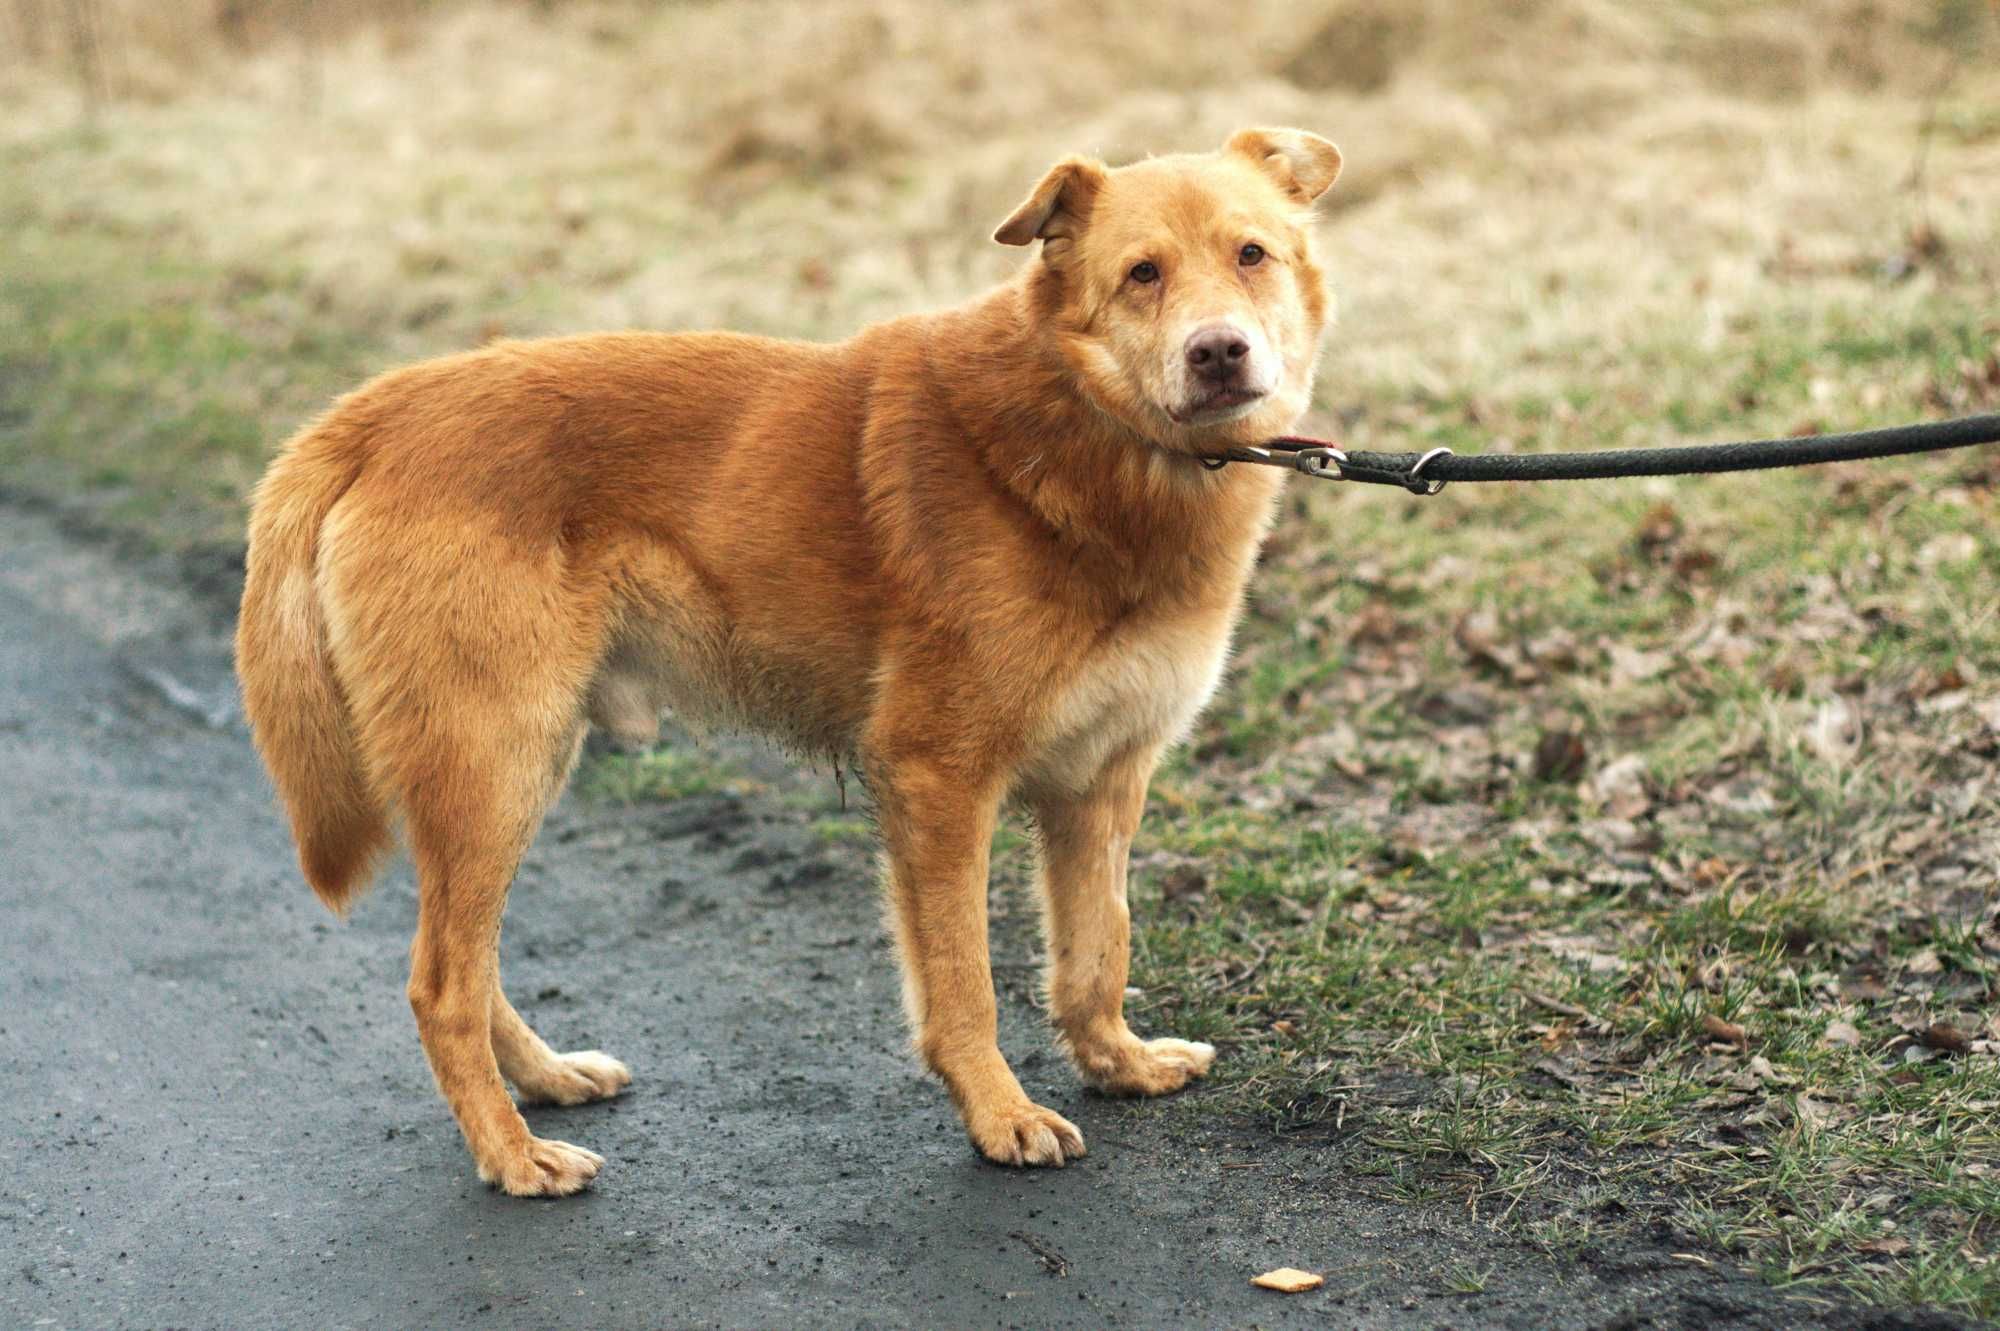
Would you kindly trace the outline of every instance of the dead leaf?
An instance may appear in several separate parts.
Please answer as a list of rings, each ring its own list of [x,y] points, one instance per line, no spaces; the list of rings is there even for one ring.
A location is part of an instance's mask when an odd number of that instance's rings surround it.
[[[1405,627],[1389,605],[1381,600],[1371,600],[1347,623],[1348,642],[1387,645],[1396,641],[1405,631]]]
[[[1500,703],[1491,690],[1471,685],[1462,685],[1442,689],[1422,696],[1415,705],[1416,712],[1425,719],[1441,725],[1481,725],[1490,721],[1500,713]]]
[[[1616,954],[1602,950],[1591,938],[1551,936],[1536,940],[1538,944],[1557,957],[1581,966],[1594,975],[1622,974],[1629,969],[1629,963]]]
[[[1581,662],[1578,640],[1574,634],[1565,629],[1557,628],[1528,641],[1524,646],[1528,657],[1545,668],[1557,670],[1573,670],[1578,668]]]
[[[1674,575],[1684,582],[1695,582],[1701,580],[1720,564],[1719,556],[1702,546],[1684,548],[1676,554],[1671,565]]]
[[[1540,678],[1540,671],[1516,646],[1501,641],[1499,620],[1491,611],[1478,610],[1469,612],[1460,618],[1454,630],[1454,640],[1475,662],[1500,671],[1516,684],[1530,684]]]
[[[1723,782],[1708,791],[1705,798],[1714,806],[1729,812],[1748,817],[1762,817],[1775,811],[1779,805],[1770,791],[1766,779],[1759,775],[1750,775],[1735,780]]]
[[[1923,544],[1917,552],[1916,562],[1920,568],[1930,569],[1944,565],[1961,564],[1971,561],[1978,553],[1978,541],[1972,534],[1965,532],[1939,534]]]
[[[1326,731],[1305,736],[1291,746],[1290,756],[1306,763],[1330,767],[1353,780],[1362,780],[1368,771],[1359,754],[1361,740],[1353,726],[1343,721],[1335,723]]]
[[[1858,1047],[1861,1042],[1860,1032],[1853,1024],[1843,1020],[1837,1020],[1828,1024],[1821,1037],[1822,1043],[1830,1046],[1847,1047]]]
[[[1727,881],[1734,876],[1736,871],[1727,860],[1717,857],[1711,857],[1699,861],[1692,869],[1692,875],[1699,884],[1706,887],[1715,887]]]
[[[1947,1023],[1933,1023],[1918,1035],[1923,1044],[1930,1048],[1944,1052],[1962,1054],[1969,1051],[1971,1042],[1968,1036],[1954,1025]]]
[[[1626,755],[1607,764],[1584,782],[1581,793],[1587,801],[1596,805],[1609,817],[1631,820],[1643,815],[1652,805],[1645,787],[1646,766],[1643,758],[1637,755]]]
[[[1576,830],[1580,838],[1604,854],[1613,856],[1632,850],[1645,842],[1649,834],[1629,819],[1615,818],[1601,818],[1579,824]],[[1641,875],[1641,881],[1646,880],[1647,875]]]
[[[1587,760],[1587,750],[1581,733],[1564,727],[1556,727],[1544,731],[1537,745],[1534,757],[1533,772],[1536,781],[1573,782],[1581,775]]]
[[[1912,690],[1916,697],[1925,698],[1965,689],[1977,676],[1976,668],[1969,662],[1957,661],[1934,675],[1927,674],[1919,678]]]
[[[1747,1047],[1747,1033],[1742,1026],[1719,1017],[1712,1013],[1706,1013],[1702,1019],[1702,1028],[1710,1038],[1740,1047]]]
[[[1943,968],[1943,963],[1934,948],[1925,948],[1910,956],[1903,964],[1903,969],[1907,974],[1920,976],[1939,974]]]
[[[1595,1020],[1594,1015],[1584,1008],[1535,991],[1529,991],[1526,995],[1532,1002],[1558,1014],[1581,1019]]]
[[[1288,1267],[1281,1267],[1253,1277],[1250,1282],[1255,1286],[1290,1294],[1300,1293],[1321,1287],[1324,1283],[1324,1276]]]
[[[1787,1070],[1778,1070],[1762,1055],[1751,1057],[1748,1063],[1749,1072],[1761,1083],[1781,1087],[1796,1086],[1800,1080],[1799,1075]]]
[[[1206,895],[1208,880],[1206,873],[1195,866],[1183,864],[1170,870],[1161,879],[1162,896],[1169,901],[1195,900]]]
[[[1562,1064],[1552,1058],[1543,1058],[1532,1065],[1533,1070],[1541,1072],[1560,1084],[1571,1089],[1588,1089],[1589,1081],[1577,1076]],[[1546,1037],[1543,1042],[1545,1048],[1550,1047]]]
[[[1907,1238],[1892,1235],[1863,1242],[1857,1246],[1857,1251],[1866,1254],[1888,1256],[1899,1256],[1909,1252],[1911,1245]]]
[[[1880,1001],[1887,996],[1887,989],[1878,975],[1860,973],[1842,979],[1840,990],[1842,997],[1851,1003],[1871,1003]]]
[[[1660,503],[1643,517],[1635,531],[1635,541],[1641,549],[1649,553],[1657,552],[1677,541],[1683,532],[1683,520],[1671,503]]]
[[[1666,652],[1644,651],[1621,644],[1612,644],[1608,650],[1611,669],[1611,682],[1618,686],[1647,681],[1665,672],[1672,665],[1672,657]]]
[[[1862,742],[1862,725],[1859,712],[1848,700],[1837,695],[1821,703],[1804,734],[1807,747],[1824,761],[1838,765],[1850,763],[1859,755]]]

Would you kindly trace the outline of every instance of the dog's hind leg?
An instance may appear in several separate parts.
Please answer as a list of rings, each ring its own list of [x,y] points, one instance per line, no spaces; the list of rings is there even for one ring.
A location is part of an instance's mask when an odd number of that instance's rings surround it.
[[[408,836],[419,879],[419,912],[408,991],[423,1046],[439,1087],[460,1127],[481,1177],[513,1195],[562,1195],[580,1190],[597,1174],[602,1158],[570,1143],[534,1139],[508,1093],[496,1054],[504,1045],[512,1060],[536,1049],[549,1061],[534,1060],[537,1072],[561,1061],[515,1017],[499,990],[497,944],[506,896],[520,858],[541,818],[540,792],[524,790],[535,774],[510,768],[505,754],[521,751],[506,738],[453,762],[407,790]],[[504,732],[504,723],[496,716],[487,725]]]
[[[572,1105],[612,1097],[631,1082],[631,1073],[621,1061],[595,1050],[559,1054],[552,1050],[514,1009],[506,997],[496,977],[491,997],[491,1040],[499,1070],[527,1102]]]
[[[577,1146],[533,1138],[501,1079],[500,1051],[528,1092],[560,1090],[562,1061],[532,1035],[499,994],[497,948],[505,899],[520,860],[569,771],[584,726],[584,695],[609,633],[605,593],[556,551],[489,540],[473,550],[456,529],[416,544],[441,553],[428,568],[391,563],[380,553],[393,543],[336,539],[330,601],[336,669],[352,699],[367,763],[401,810],[420,889],[408,993],[426,1056],[483,1178],[516,1195],[561,1195],[581,1190],[597,1172],[602,1158]]]
[[[565,1105],[575,1105],[614,1096],[631,1082],[631,1072],[622,1062],[596,1049],[558,1054],[538,1036],[507,999],[496,969],[491,995],[490,1022],[493,1050],[500,1072],[526,1102]],[[566,783],[581,750],[583,726],[577,726],[574,738],[560,750],[557,765],[551,769],[548,802],[552,803]]]

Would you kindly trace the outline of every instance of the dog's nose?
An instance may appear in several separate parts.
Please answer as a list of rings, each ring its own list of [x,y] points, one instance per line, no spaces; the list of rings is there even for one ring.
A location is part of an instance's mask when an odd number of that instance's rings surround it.
[[[1250,350],[1249,342],[1242,332],[1229,323],[1208,324],[1197,329],[1187,338],[1184,349],[1187,364],[1199,377],[1224,382],[1238,375],[1243,369]]]

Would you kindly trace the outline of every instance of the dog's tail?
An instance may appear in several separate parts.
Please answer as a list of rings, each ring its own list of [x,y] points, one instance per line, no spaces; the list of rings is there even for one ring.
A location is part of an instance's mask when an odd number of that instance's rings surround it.
[[[294,438],[260,482],[252,502],[245,587],[236,635],[237,669],[253,737],[288,812],[304,875],[322,903],[343,914],[366,886],[391,839],[390,812],[371,784],[356,739],[353,717],[332,670],[326,615],[318,577],[321,537],[328,515],[359,474],[362,459],[356,441],[338,441],[325,421]]]

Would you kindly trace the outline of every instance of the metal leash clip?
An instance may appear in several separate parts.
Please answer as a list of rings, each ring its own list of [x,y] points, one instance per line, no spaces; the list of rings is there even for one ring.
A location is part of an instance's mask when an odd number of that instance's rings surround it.
[[[1348,460],[1347,454],[1339,448],[1328,446],[1313,446],[1297,450],[1292,457],[1293,466],[1301,473],[1317,478],[1336,480],[1346,479],[1342,467]]]
[[[1318,479],[1345,480],[1342,468],[1349,456],[1340,448],[1320,442],[1286,437],[1273,440],[1267,446],[1235,446],[1220,456],[1199,458],[1201,465],[1210,470],[1219,470],[1231,462],[1237,462],[1284,467]]]
[[[1422,473],[1429,464],[1440,457],[1454,456],[1453,450],[1447,447],[1436,447],[1426,452],[1413,464],[1404,480],[1405,486],[1411,493],[1422,496],[1433,496],[1445,489],[1446,481],[1424,477]]]

